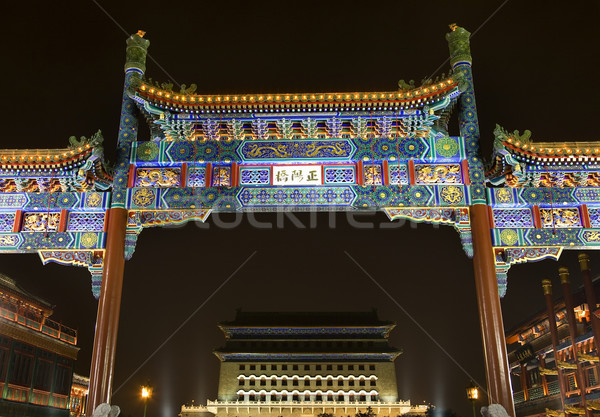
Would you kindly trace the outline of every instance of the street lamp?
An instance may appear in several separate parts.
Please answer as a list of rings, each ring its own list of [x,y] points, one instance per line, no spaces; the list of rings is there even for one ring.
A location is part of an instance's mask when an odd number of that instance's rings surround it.
[[[143,417],[146,417],[147,403],[148,397],[149,399],[152,393],[152,389],[150,387],[146,386],[142,386],[141,389],[141,396],[144,401],[144,412]]]
[[[478,417],[476,416],[475,405],[475,401],[478,399],[479,395],[479,389],[477,385],[475,384],[473,380],[471,380],[469,385],[466,389],[467,397],[472,402],[473,410],[473,417]]]

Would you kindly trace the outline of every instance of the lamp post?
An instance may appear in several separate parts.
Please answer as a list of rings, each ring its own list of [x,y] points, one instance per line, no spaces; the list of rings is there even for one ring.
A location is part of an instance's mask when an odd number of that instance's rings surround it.
[[[473,412],[473,417],[478,417],[476,416],[475,405],[475,401],[478,399],[479,395],[479,389],[477,385],[471,380],[469,385],[466,389],[467,397],[472,402]]]
[[[141,389],[141,396],[144,401],[144,412],[143,417],[146,417],[147,405],[148,398],[150,398],[152,391],[150,387],[148,386],[142,386]]]

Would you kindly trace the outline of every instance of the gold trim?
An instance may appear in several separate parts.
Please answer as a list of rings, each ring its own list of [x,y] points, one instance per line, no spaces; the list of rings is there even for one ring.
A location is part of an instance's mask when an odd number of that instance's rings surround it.
[[[542,286],[544,295],[551,295],[552,293],[552,284],[550,279],[543,279],[542,282]]]
[[[570,284],[569,272],[568,268],[564,267],[561,267],[558,269],[561,282],[561,284]]]
[[[578,260],[580,264],[580,267],[581,271],[585,271],[590,270],[589,263],[590,259],[588,255],[585,253],[580,253],[578,256]]]

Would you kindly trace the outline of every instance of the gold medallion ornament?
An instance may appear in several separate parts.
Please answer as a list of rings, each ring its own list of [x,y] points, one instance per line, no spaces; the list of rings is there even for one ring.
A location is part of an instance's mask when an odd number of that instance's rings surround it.
[[[155,193],[154,189],[148,188],[142,188],[134,191],[132,198],[132,203],[136,206],[144,208],[150,206],[154,201],[155,197]]]
[[[90,232],[82,234],[82,235],[80,239],[80,243],[82,247],[87,248],[91,248],[95,246],[97,244],[98,240],[98,235],[95,233],[88,233]]]
[[[96,192],[91,192],[93,193],[88,193],[86,196],[86,206],[89,207],[98,207],[101,205],[102,201],[102,196],[100,193]]]
[[[497,203],[508,203],[512,202],[512,191],[506,188],[500,188],[495,190],[496,195],[495,195]]]
[[[513,229],[505,229],[501,231],[500,236],[501,241],[506,245],[509,246],[515,245],[518,241],[518,236],[517,232]]]
[[[435,147],[437,152],[440,156],[447,157],[447,158],[455,156],[458,152],[459,148],[458,149],[458,144],[456,140],[450,137],[445,137],[437,140]]]
[[[136,152],[138,158],[143,161],[149,161],[153,160],[158,156],[159,150],[157,143],[151,142],[145,142],[139,143]]]
[[[456,204],[462,202],[464,195],[463,191],[461,187],[455,186],[446,186],[448,187],[443,187],[440,193],[442,200],[446,203],[452,204]]]

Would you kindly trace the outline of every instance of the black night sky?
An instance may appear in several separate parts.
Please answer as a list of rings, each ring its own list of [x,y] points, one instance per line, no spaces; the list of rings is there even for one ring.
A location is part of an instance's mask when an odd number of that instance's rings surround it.
[[[531,129],[534,141],[598,141],[600,2],[517,1],[499,2],[385,2],[291,1],[101,2],[110,19],[94,1],[11,2],[3,5],[1,31],[2,148],[65,148],[71,135],[88,137],[100,128],[104,133],[106,154],[113,162],[121,101],[126,34],[144,29],[151,44],[149,53],[178,84],[197,83],[199,93],[264,93],[396,90],[398,79],[421,81],[438,68],[449,55],[444,35],[453,21],[473,32],[481,26],[470,42],[484,156],[490,156],[496,122],[510,130]],[[297,223],[268,214],[255,216],[272,228],[253,228],[246,217],[211,217],[207,224],[142,231],[134,258],[126,263],[113,402],[121,406],[124,416],[141,416],[143,409],[138,387],[149,380],[156,392],[148,406],[148,417],[174,417],[182,404],[216,399],[218,359],[210,352],[224,342],[216,322],[233,318],[236,308],[266,311],[354,311],[378,308],[380,319],[397,321],[391,344],[405,350],[396,362],[400,398],[453,409],[462,417],[472,414],[464,389],[471,379],[350,260],[345,250],[478,382],[486,384],[471,261],[465,255],[453,228],[407,224],[392,228],[383,213],[355,218],[374,227],[354,227],[343,214],[297,215]],[[54,318],[78,329],[81,349],[75,372],[88,376],[97,304],[91,293],[88,270],[51,264],[43,267],[37,255],[0,255],[0,271],[16,279],[22,286],[56,305]],[[530,313],[544,308],[540,280],[549,276],[556,280],[558,265],[569,266],[575,285],[579,285],[576,251],[564,253],[561,260],[514,266],[510,271],[508,293],[502,302],[506,329],[510,329]],[[127,382],[130,375],[204,302],[204,306]],[[164,82],[170,77],[149,59],[147,76]],[[256,250],[256,255],[205,304],[206,299]],[[600,271],[600,257],[592,252],[592,267]],[[144,128],[139,139],[149,139]]]

